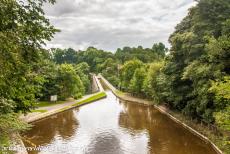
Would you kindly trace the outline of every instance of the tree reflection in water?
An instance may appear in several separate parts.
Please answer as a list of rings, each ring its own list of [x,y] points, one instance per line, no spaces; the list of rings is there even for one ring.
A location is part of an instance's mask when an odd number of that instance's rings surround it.
[[[204,142],[182,127],[174,122],[165,115],[160,113],[152,106],[148,106],[141,104],[134,103],[130,102],[120,101],[119,104],[123,106],[123,110],[120,114],[119,119],[119,125],[124,128],[136,133],[131,134],[135,134],[139,132],[143,132],[148,131],[149,140],[148,145],[150,153],[155,154],[187,154],[191,154],[195,151],[198,151],[195,153],[201,153],[201,154],[209,152],[210,154],[215,152],[207,146]]]
[[[171,120],[166,116],[160,113],[153,107],[151,107],[140,104],[129,102],[125,102],[121,101],[113,95],[111,91],[107,91],[107,96],[106,98],[90,104],[83,106],[78,109],[74,109],[66,112],[61,113],[35,123],[33,129],[24,134],[26,139],[38,146],[55,147],[63,147],[70,146],[69,150],[62,149],[56,152],[49,152],[56,154],[70,153],[83,154],[148,154],[146,153],[155,154],[215,154],[214,150],[208,145],[197,137],[182,127]],[[26,146],[30,146],[32,145],[25,141]],[[38,153],[40,152],[29,152],[29,154]],[[47,152],[41,151],[42,154]]]
[[[71,110],[60,113],[40,121],[34,123],[33,129],[30,130],[25,133],[27,134],[24,134],[24,138],[25,140],[29,140],[32,143],[38,146],[39,145],[43,146],[47,144],[45,143],[51,143],[54,138],[59,137],[60,137],[64,140],[67,140],[71,138],[75,133],[78,127],[78,122],[74,115],[74,112],[76,112],[76,110]],[[30,143],[25,141],[25,145],[30,147],[31,146]]]
[[[123,152],[120,148],[121,146],[120,139],[118,139],[116,135],[111,135],[115,133],[111,132],[106,133],[102,132],[104,133],[100,133],[93,137],[92,142],[90,143],[88,148],[86,152],[88,154],[123,154]]]

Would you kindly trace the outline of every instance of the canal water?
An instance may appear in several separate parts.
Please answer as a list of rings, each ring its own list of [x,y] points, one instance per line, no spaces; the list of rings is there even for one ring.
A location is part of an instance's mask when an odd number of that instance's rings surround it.
[[[33,123],[34,127],[23,135],[25,146],[30,147],[36,146],[40,149],[35,149],[34,151],[28,150],[29,154],[39,153],[62,154],[216,154],[214,150],[206,143],[182,127],[171,120],[166,116],[158,112],[154,107],[146,106],[145,105],[122,101],[115,97],[111,91],[106,91],[108,97],[106,98],[81,107],[58,114],[37,122]]]

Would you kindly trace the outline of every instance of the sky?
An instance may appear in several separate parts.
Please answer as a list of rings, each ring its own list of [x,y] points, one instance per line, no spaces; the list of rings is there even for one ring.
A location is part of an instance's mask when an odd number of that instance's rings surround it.
[[[197,3],[192,0],[59,0],[53,5],[49,4],[45,4],[44,8],[46,16],[55,27],[62,31],[55,35],[52,41],[47,43],[48,48],[54,47],[57,48],[73,48],[76,50],[84,50],[90,46],[109,51],[116,51],[117,48],[122,48],[125,46],[136,47],[140,45],[146,48],[151,48],[154,43],[162,42],[169,47],[168,39],[171,33],[173,33],[175,27],[187,14],[189,9]]]

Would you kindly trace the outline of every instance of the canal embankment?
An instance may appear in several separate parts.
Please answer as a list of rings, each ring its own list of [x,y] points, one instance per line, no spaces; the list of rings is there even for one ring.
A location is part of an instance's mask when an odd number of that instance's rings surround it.
[[[197,130],[193,128],[189,125],[180,119],[179,119],[173,115],[172,111],[171,111],[167,108],[164,106],[154,104],[154,102],[153,101],[140,98],[138,98],[134,97],[122,92],[117,89],[110,83],[100,74],[96,77],[99,79],[111,90],[114,94],[115,95],[122,100],[130,102],[140,103],[145,105],[154,106],[157,110],[163,114],[167,115],[170,119],[179,124],[189,131],[203,140],[207,143],[211,145],[215,151],[219,154],[220,154],[224,153],[207,137],[201,133]]]

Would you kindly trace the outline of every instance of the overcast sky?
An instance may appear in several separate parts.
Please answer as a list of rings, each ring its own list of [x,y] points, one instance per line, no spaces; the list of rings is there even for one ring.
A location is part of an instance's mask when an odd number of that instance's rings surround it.
[[[169,35],[174,31],[174,27],[185,17],[188,12],[188,9],[196,3],[192,0],[58,0],[55,5],[46,4],[44,8],[47,16],[55,27],[61,30],[61,32],[57,33],[52,41],[48,43],[48,47],[54,47],[67,48],[71,47],[77,50],[79,49],[83,50],[89,46],[93,46],[103,50],[114,51],[119,47],[121,48],[125,46],[136,47],[141,44],[144,47],[152,47],[152,44],[158,42],[162,42],[169,46],[168,41]]]

